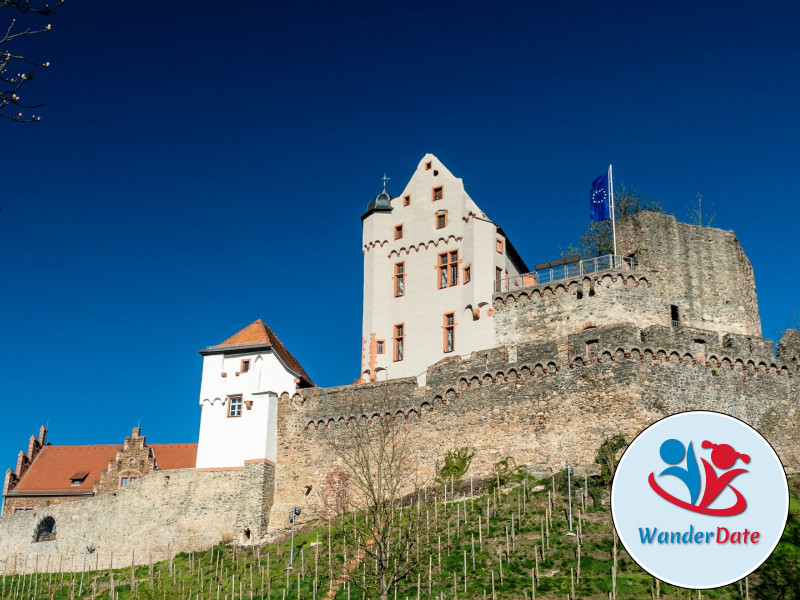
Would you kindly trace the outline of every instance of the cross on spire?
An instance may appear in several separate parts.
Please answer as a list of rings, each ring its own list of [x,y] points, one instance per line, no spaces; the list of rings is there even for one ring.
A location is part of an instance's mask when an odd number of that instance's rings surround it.
[[[390,178],[384,173],[384,174],[381,179],[381,180],[383,183],[383,192],[386,193],[386,185]]]

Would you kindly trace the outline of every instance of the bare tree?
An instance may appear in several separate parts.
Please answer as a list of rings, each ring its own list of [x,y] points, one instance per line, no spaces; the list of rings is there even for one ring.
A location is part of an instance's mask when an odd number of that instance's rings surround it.
[[[36,60],[12,51],[13,42],[27,36],[44,33],[51,30],[51,25],[47,24],[42,27],[34,28],[19,25],[16,19],[12,19],[4,34],[0,33],[0,116],[16,122],[32,122],[39,121],[41,117],[32,112],[44,104],[32,104],[23,99],[23,87],[32,80],[37,69],[47,68],[50,63]],[[27,15],[50,16],[66,0],[58,0],[53,4],[24,0],[0,0],[0,8],[9,8],[14,9],[23,16]]]
[[[353,519],[345,519],[347,543],[355,552],[352,565],[345,565],[346,577],[352,586],[364,590],[366,597],[376,597],[386,600],[399,583],[418,571],[419,563],[418,545],[423,532],[425,519],[421,515],[421,506],[424,502],[423,488],[415,470],[415,462],[412,456],[413,443],[402,411],[398,414],[396,401],[383,400],[379,405],[353,407],[352,413],[358,417],[335,431],[331,439],[332,450],[342,474],[336,478],[337,483],[347,482],[347,490],[336,489],[332,496],[339,500],[346,496],[350,509],[354,511]]]
[[[699,192],[697,195],[697,207],[693,209],[690,215],[690,223],[703,227],[710,227],[716,217],[716,213],[708,217],[707,213],[704,217],[702,206],[703,196]]]

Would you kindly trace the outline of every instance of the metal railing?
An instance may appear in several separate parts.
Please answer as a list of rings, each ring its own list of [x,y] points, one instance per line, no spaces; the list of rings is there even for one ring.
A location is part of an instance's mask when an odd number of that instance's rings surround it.
[[[495,292],[500,292],[557,281],[573,277],[614,269],[634,270],[634,258],[617,255],[606,255],[603,256],[537,270],[529,273],[508,277],[495,281]]]

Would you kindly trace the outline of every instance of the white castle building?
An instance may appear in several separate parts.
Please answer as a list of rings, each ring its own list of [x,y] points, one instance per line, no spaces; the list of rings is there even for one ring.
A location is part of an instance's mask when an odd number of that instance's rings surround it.
[[[427,368],[445,357],[496,347],[493,324],[492,296],[498,282],[529,271],[500,227],[486,216],[467,193],[462,180],[456,177],[433,154],[426,154],[400,195],[392,198],[385,189],[370,202],[362,219],[363,235],[364,275],[361,381],[414,376],[423,384]]]
[[[202,470],[241,468],[248,464],[265,463],[275,466],[277,447],[277,397],[285,392],[293,395],[298,388],[314,385],[303,368],[272,331],[259,319],[219,344],[200,351],[203,361],[200,395],[201,415],[196,468]]]

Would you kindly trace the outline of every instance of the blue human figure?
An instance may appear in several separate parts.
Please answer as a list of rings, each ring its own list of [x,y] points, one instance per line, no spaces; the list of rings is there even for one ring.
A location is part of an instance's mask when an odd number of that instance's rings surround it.
[[[659,476],[668,475],[674,475],[683,481],[689,490],[692,505],[694,505],[699,495],[701,485],[700,472],[691,441],[688,447],[688,451],[685,450],[683,443],[676,439],[668,439],[661,444],[660,451],[660,456],[667,464],[676,465],[681,462],[686,454],[686,468],[682,468],[677,466],[671,466],[661,472]]]

